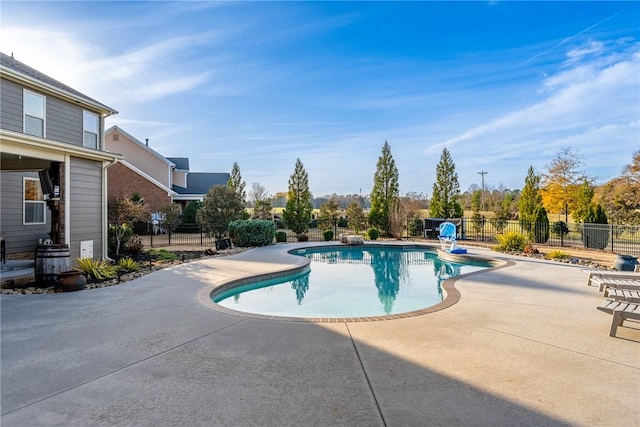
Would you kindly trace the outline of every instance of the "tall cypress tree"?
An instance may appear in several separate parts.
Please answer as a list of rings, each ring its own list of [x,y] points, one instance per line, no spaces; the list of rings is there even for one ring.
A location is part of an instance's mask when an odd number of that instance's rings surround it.
[[[462,207],[457,200],[460,190],[458,176],[455,170],[455,164],[452,159],[449,151],[445,147],[442,152],[439,162],[436,167],[436,181],[433,186],[433,192],[430,209],[430,214],[432,217],[447,218],[455,218],[462,217],[463,213]]]
[[[230,176],[230,177],[227,183],[227,186],[234,191],[237,195],[242,204],[242,206],[246,206],[246,194],[245,189],[246,183],[242,179],[240,169],[238,163],[234,162]]]
[[[540,192],[540,185],[541,177],[535,174],[533,166],[530,166],[525,180],[525,184],[522,190],[519,203],[519,210],[520,224],[523,230],[527,232],[530,240],[542,243],[546,241],[545,234],[548,237],[548,221],[547,215],[542,202],[542,196]]]
[[[386,140],[382,149],[382,153],[378,160],[376,169],[371,197],[371,209],[369,215],[369,220],[370,224],[377,227],[387,234],[390,233],[389,219],[392,203],[399,198],[399,173],[391,153],[390,146]]]
[[[311,201],[311,194],[309,188],[308,175],[300,159],[297,159],[294,171],[290,178],[288,190],[286,207],[283,213],[283,220],[291,230],[298,234],[302,234],[308,230],[313,208]]]

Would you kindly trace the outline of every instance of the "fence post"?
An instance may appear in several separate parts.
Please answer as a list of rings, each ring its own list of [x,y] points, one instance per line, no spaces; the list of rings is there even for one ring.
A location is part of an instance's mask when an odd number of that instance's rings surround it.
[[[154,236],[153,230],[151,230],[150,237],[150,246],[153,247],[153,234]]]
[[[203,239],[203,228],[201,224],[200,225],[199,227],[200,231],[200,245],[203,246],[204,246]]]
[[[610,224],[610,228],[611,244],[611,251],[614,252],[614,225],[612,224]]]

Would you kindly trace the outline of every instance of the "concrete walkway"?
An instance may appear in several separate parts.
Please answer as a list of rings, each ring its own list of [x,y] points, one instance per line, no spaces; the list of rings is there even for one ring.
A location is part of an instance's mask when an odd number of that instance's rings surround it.
[[[239,277],[282,270],[299,264],[301,259],[282,253],[295,245],[280,245],[252,250],[230,257],[203,260],[166,269],[117,286],[74,293],[1,297],[1,426],[13,426],[469,426],[536,425],[628,426],[640,424],[640,323],[619,328],[619,339],[607,336],[612,317],[594,308],[604,299],[595,287],[586,287],[586,274],[576,267],[553,262],[505,256],[483,249],[471,249],[472,254],[515,260],[512,266],[462,278],[455,283],[462,296],[457,304],[440,312],[403,319],[373,322],[320,324],[249,318],[212,310],[197,299],[204,289]]]

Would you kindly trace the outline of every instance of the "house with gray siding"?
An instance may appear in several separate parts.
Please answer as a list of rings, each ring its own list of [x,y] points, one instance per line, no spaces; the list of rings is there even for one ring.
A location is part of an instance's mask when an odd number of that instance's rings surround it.
[[[104,147],[104,119],[117,111],[22,63],[12,56],[0,52],[0,233],[5,243],[7,257],[33,253],[38,241],[49,239],[56,243],[69,245],[71,264],[79,257],[107,258],[107,168],[121,159],[119,155],[106,151]]]

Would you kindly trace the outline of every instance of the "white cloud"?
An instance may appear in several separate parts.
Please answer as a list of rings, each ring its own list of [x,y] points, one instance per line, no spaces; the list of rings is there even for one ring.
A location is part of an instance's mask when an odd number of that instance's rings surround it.
[[[546,98],[527,107],[512,111],[482,125],[475,127],[426,149],[425,153],[429,155],[439,154],[444,146],[455,148],[457,152],[467,152],[475,150],[480,156],[471,156],[465,161],[470,168],[475,165],[498,170],[508,167],[512,170],[518,162],[538,165],[536,169],[543,167],[547,160],[563,146],[570,145],[584,153],[590,166],[600,178],[609,179],[619,172],[619,168],[638,143],[637,119],[640,115],[640,56],[637,45],[633,50],[586,62],[574,62],[575,65],[545,79],[542,84]],[[579,52],[583,57],[590,48],[595,53],[601,52],[592,44]]]
[[[183,52],[193,45],[207,42],[217,37],[216,33],[204,33],[187,36],[174,37],[117,55],[109,55],[106,51],[79,39],[76,34],[62,30],[55,30],[44,28],[36,29],[18,26],[6,26],[2,30],[0,49],[6,53],[14,53],[16,59],[36,69],[45,70],[48,75],[92,97],[113,105],[148,102],[173,94],[189,90],[206,82],[211,77],[208,72],[189,71],[185,73],[185,67],[176,65],[182,60]]]
[[[582,59],[589,56],[603,52],[604,48],[604,43],[595,41],[591,41],[585,46],[575,48],[567,52],[568,63],[573,63]]]

